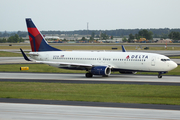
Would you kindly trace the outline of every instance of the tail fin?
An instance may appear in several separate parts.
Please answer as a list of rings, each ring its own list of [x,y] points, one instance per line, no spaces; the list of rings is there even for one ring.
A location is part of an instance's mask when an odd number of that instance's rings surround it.
[[[29,38],[31,46],[32,52],[36,52],[47,51],[62,51],[60,50],[50,46],[46,41],[42,35],[38,30],[30,18],[26,18],[26,22],[29,36]]]

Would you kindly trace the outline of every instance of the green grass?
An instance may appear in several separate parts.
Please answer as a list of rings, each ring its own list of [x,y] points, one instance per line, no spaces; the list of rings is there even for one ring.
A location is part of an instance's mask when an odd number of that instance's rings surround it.
[[[5,51],[0,51],[0,57],[22,57],[22,54],[18,53],[7,52]]]
[[[180,56],[173,56],[171,57],[168,58],[175,59],[180,59]]]
[[[162,86],[154,85],[137,85],[115,84],[82,84],[50,83],[41,83],[19,82],[0,82],[0,98],[8,98],[29,99],[34,99],[55,100],[80,101],[104,102],[126,103],[132,103],[153,104],[159,104],[176,105],[180,105],[180,97],[179,93],[180,89],[180,86],[166,86],[160,85]]]
[[[0,49],[18,49],[19,51],[20,48],[25,49],[31,49],[30,44],[29,46],[25,46],[21,45],[23,46],[0,46]]]
[[[44,64],[6,64],[8,65],[3,64],[5,65],[0,65],[0,71],[3,72],[42,72],[47,73],[45,72],[50,73],[85,73],[85,71],[79,70],[70,70],[62,69],[54,67]],[[20,67],[29,67],[29,70],[25,71],[20,71]]]
[[[45,64],[9,64],[7,65],[0,65],[0,71],[3,72],[38,72],[47,73],[45,72],[50,73],[86,73],[86,71],[84,70],[69,70],[58,68],[53,67]],[[165,75],[180,75],[180,66],[179,66],[173,70],[168,72],[167,74],[162,74]],[[143,74],[156,75],[159,73],[149,72],[139,72],[136,74]],[[29,70],[27,71],[20,71],[20,67],[29,67]],[[112,72],[112,74],[119,74],[119,72]]]

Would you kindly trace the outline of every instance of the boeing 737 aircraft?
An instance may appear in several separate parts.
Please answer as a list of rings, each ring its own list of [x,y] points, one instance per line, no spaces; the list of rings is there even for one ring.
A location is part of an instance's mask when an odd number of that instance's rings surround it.
[[[63,51],[50,46],[46,41],[42,35],[38,30],[30,18],[27,18],[26,21],[29,37],[32,52],[29,53],[30,57],[39,63],[42,63],[59,68],[78,70],[85,70],[88,72],[84,75],[87,77],[93,77],[91,76],[96,75],[108,76],[110,75],[112,71],[118,71],[123,74],[131,74],[135,73],[139,71],[144,72],[158,72],[158,78],[162,78],[162,74],[166,73],[171,70],[177,67],[176,63],[172,61],[167,57],[163,55],[151,53],[139,52],[126,52],[126,51],[122,45],[123,51],[124,52],[118,52],[96,51]],[[26,61],[31,61],[26,55],[23,51],[24,50],[20,49]]]

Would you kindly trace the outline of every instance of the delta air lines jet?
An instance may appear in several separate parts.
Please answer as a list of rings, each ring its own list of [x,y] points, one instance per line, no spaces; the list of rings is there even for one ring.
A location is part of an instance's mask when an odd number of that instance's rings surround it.
[[[96,75],[108,76],[110,75],[112,71],[118,71],[123,74],[131,74],[135,73],[139,71],[144,72],[158,72],[158,78],[162,78],[162,74],[166,73],[171,70],[177,67],[177,64],[169,59],[169,58],[163,55],[151,53],[139,52],[126,52],[126,51],[122,45],[123,52],[118,52],[96,51],[63,51],[59,49],[50,46],[46,41],[42,35],[38,30],[30,18],[27,18],[26,21],[29,37],[32,52],[29,53],[30,57],[39,63],[42,63],[59,68],[69,69],[76,70],[85,70],[88,72],[84,75],[87,77],[93,77],[91,76]],[[26,55],[23,51],[24,50],[20,49],[26,61],[31,61]]]

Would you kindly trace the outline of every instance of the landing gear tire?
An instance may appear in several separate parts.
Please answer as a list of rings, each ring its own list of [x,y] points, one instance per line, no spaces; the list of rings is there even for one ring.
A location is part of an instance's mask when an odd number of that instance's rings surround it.
[[[102,77],[108,77],[108,75],[102,75]]]
[[[162,74],[160,72],[158,75],[158,78],[162,78]]]
[[[93,76],[92,73],[87,73],[84,75],[88,78],[91,78]]]

